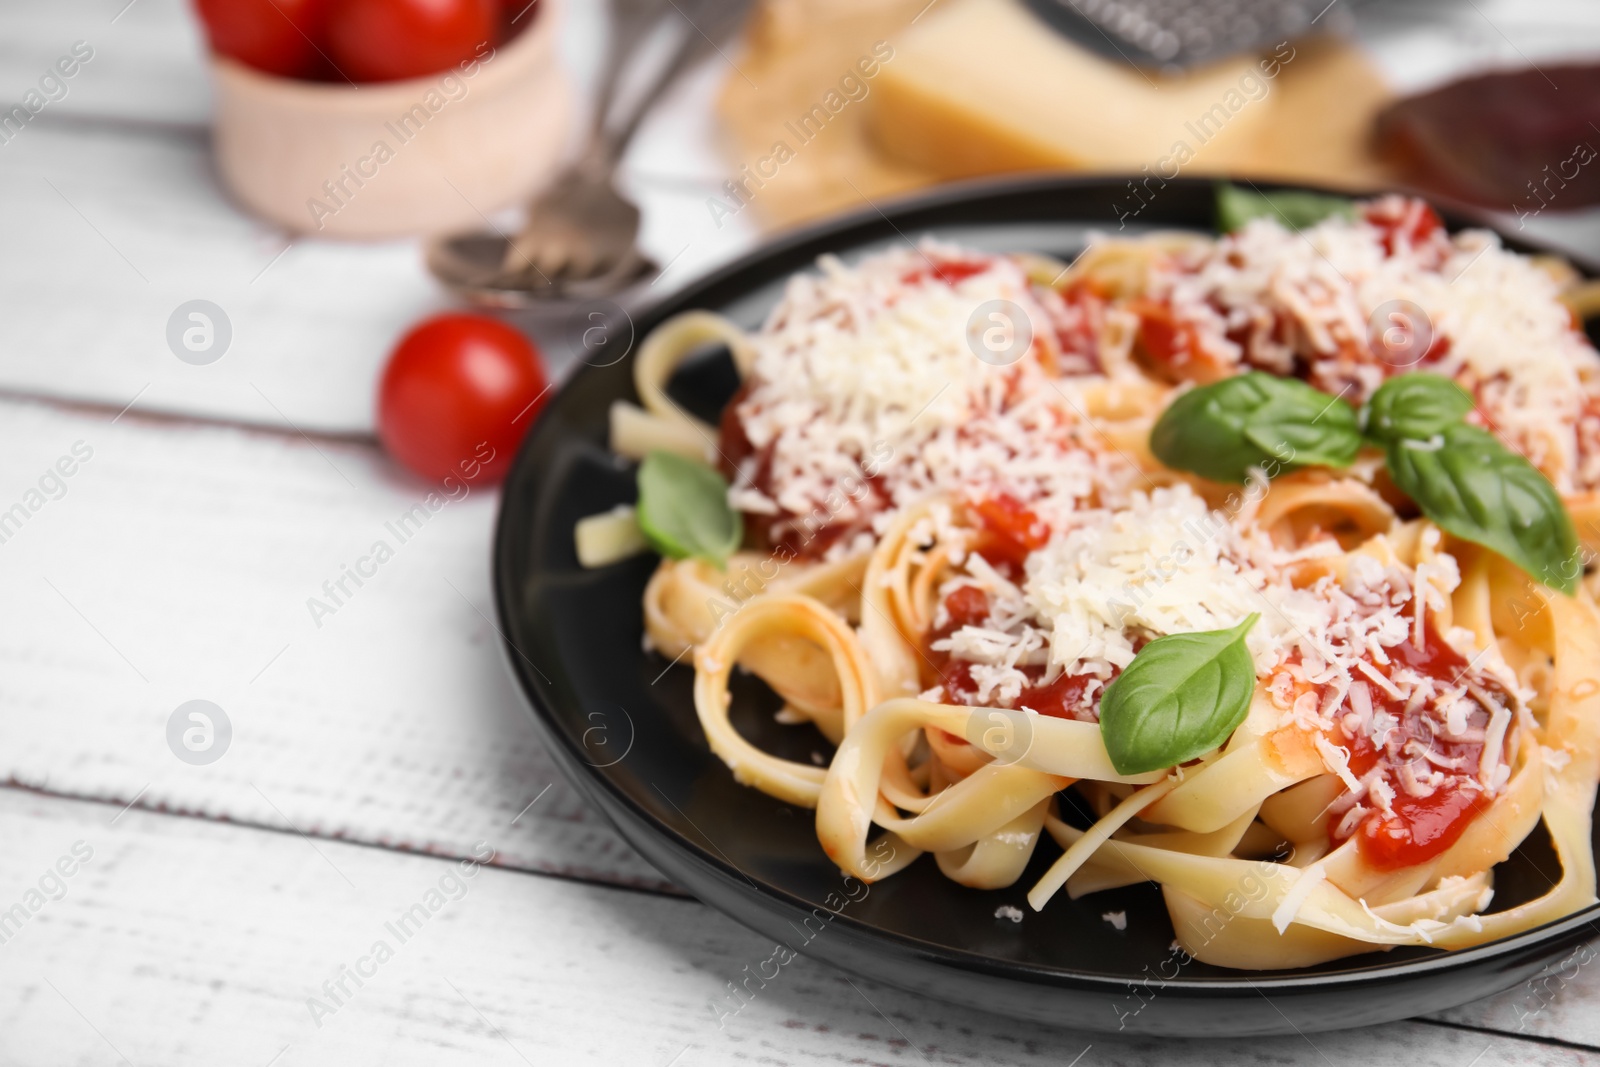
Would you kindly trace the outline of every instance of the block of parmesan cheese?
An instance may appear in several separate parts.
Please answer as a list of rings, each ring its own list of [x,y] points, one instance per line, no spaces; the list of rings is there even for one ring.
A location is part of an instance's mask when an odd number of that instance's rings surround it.
[[[1109,169],[1136,172],[1145,167],[1168,178],[1192,165],[1213,172],[1236,164],[1247,155],[1275,107],[1273,81],[1293,59],[1295,48],[1287,42],[1264,55],[1239,58],[1172,77],[1089,52],[1056,33],[1015,0],[947,0],[920,19],[910,32],[894,41],[894,60],[884,65],[868,104],[871,135],[886,153],[950,177],[1035,168]]]

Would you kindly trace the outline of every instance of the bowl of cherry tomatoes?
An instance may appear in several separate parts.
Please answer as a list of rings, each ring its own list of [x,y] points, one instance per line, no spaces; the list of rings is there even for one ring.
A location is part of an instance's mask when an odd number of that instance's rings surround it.
[[[553,174],[566,143],[572,108],[572,86],[555,47],[563,0],[193,0],[212,48],[215,95],[214,151],[219,175],[234,197],[250,211],[297,232],[345,237],[377,238],[443,232],[481,225],[483,217],[530,196]]]

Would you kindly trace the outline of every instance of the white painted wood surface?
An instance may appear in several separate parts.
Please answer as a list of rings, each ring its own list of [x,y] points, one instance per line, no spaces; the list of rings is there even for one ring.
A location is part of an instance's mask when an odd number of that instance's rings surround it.
[[[774,946],[695,902],[479,868],[464,879],[459,864],[282,833],[257,832],[104,805],[44,799],[12,791],[0,795],[0,832],[9,847],[0,882],[0,908],[22,901],[63,856],[91,854],[0,947],[0,1060],[21,1063],[381,1064],[526,1063],[684,1065],[723,1063],[829,1064],[1138,1065],[1157,1060],[1215,1063],[1407,1063],[1422,1067],[1570,1064],[1600,1059],[1582,1050],[1424,1022],[1305,1037],[1194,1042],[1083,1034],[1014,1023],[922,1000],[799,958],[731,1018],[713,1010],[746,964],[768,958]],[[485,825],[478,855],[488,856],[505,825]],[[363,973],[337,989],[342,968]],[[416,904],[426,910],[401,926]]]
[[[388,528],[426,493],[386,462],[370,441],[372,383],[395,332],[446,300],[424,275],[414,245],[295,241],[238,214],[214,184],[205,152],[209,90],[185,0],[0,1],[0,102],[18,99],[78,39],[97,50],[66,95],[0,150],[0,643],[0,1064],[775,1063],[1117,1064],[1172,1058],[1207,1063],[1555,1064],[1600,1061],[1600,981],[1586,956],[1507,995],[1425,1020],[1352,1033],[1232,1044],[1085,1037],[986,1018],[846,977],[803,959],[724,1027],[707,1007],[744,965],[772,947],[666,884],[560,781],[505,676],[491,619],[487,557],[495,495],[476,489],[443,507],[403,542]],[[702,204],[722,174],[707,104],[722,71],[712,62],[671,93],[642,132],[624,178],[646,208],[645,241],[671,288],[752,241],[749,229],[714,230]],[[1399,14],[1370,41],[1390,73],[1421,85],[1461,60],[1523,52],[1540,62],[1595,34],[1593,5],[1480,0],[1439,13],[1466,44],[1427,53]],[[319,1026],[306,1002],[342,965],[355,966],[391,922],[485,846],[495,858],[409,940]],[[234,322],[235,344],[218,364],[188,367],[165,348],[165,320],[176,304],[200,296],[221,304]],[[174,759],[164,735],[173,708],[198,697],[223,707],[235,731],[225,758],[202,768]],[[318,623],[306,603],[382,538],[395,556]],[[602,30],[596,5],[574,4],[568,57],[586,77]],[[80,840],[94,855],[58,885],[46,873]],[[1600,247],[1593,231],[1560,224],[1570,239]],[[48,474],[64,456],[74,472],[58,482]]]
[[[487,559],[496,496],[466,484],[435,513],[413,511],[430,489],[396,471],[373,445],[184,422],[0,400],[0,521],[74,445],[93,454],[21,527],[0,527],[0,601],[31,626],[9,626],[0,649],[0,766],[20,785],[272,826],[287,820],[306,831],[459,856],[493,824],[506,824],[547,785],[551,792],[497,842],[505,864],[658,886],[661,881],[582,806],[549,764],[502,667],[490,600]],[[179,703],[210,699],[229,715],[234,735],[224,760],[199,768],[177,761],[166,745],[166,720]],[[394,553],[370,579],[327,592],[380,541]]]

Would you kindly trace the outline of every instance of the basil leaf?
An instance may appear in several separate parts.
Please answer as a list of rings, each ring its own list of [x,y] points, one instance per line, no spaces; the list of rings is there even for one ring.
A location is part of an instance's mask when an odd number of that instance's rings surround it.
[[[1379,387],[1361,412],[1362,425],[1368,436],[1387,445],[1404,438],[1426,439],[1459,421],[1475,407],[1474,397],[1450,379],[1433,373],[1409,373],[1390,378]]]
[[[1251,467],[1276,466],[1281,472],[1303,466],[1345,467],[1354,461],[1362,443],[1355,410],[1348,404],[1298,380],[1254,371],[1194,389],[1178,398],[1162,414],[1151,432],[1150,447],[1157,458],[1173,469],[1189,471],[1218,482],[1244,482]]]
[[[1229,183],[1218,183],[1215,189],[1217,225],[1220,232],[1229,233],[1237,231],[1254,218],[1269,218],[1292,230],[1305,229],[1335,215],[1354,219],[1355,205],[1350,199],[1297,191],[1264,193],[1246,189]]]
[[[740,545],[743,534],[742,518],[727,502],[728,485],[717,472],[676,454],[658,450],[647,455],[637,473],[638,498],[637,521],[647,541],[660,553],[672,559],[703,558],[721,566]]]
[[[1494,550],[1542,583],[1569,595],[1575,593],[1582,574],[1582,562],[1573,523],[1557,491],[1538,469],[1487,431],[1464,423],[1452,424],[1427,440],[1401,439],[1388,446],[1387,466],[1391,479],[1435,524],[1452,534]]]
[[[1100,731],[1112,764],[1120,774],[1136,774],[1175,766],[1219,747],[1245,718],[1256,686],[1255,665],[1243,639],[1260,615],[1252,614],[1231,630],[1166,635],[1149,643],[1105,690],[1100,705]]]

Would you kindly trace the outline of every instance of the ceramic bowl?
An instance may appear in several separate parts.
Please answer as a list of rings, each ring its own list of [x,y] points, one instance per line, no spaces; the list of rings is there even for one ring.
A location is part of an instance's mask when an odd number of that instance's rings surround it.
[[[216,100],[214,148],[219,175],[234,197],[249,211],[297,232],[342,237],[377,238],[427,234],[484,226],[486,216],[530,196],[550,178],[562,158],[572,113],[572,87],[556,47],[564,0],[541,0],[532,24],[514,38],[448,70],[422,78],[383,83],[311,82],[267,75],[220,56],[212,60]]]

